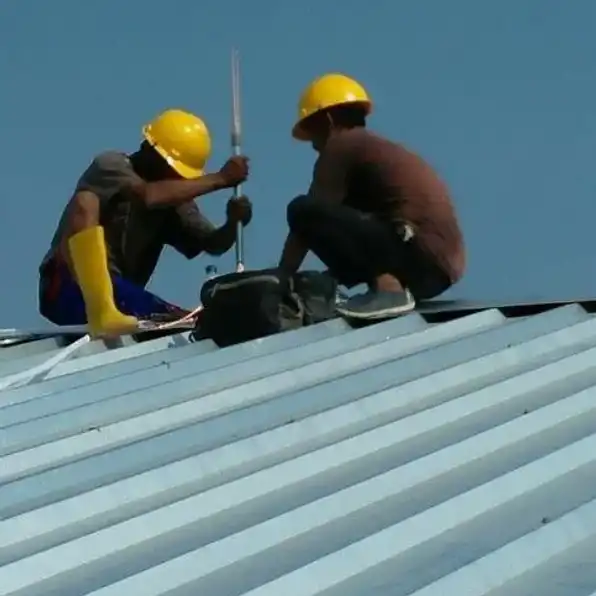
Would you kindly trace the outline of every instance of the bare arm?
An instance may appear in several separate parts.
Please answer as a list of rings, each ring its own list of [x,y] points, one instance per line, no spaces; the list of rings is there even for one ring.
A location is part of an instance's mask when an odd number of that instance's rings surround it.
[[[142,179],[135,171],[128,157],[119,152],[107,152],[96,157],[79,181],[77,192],[88,191],[94,193],[102,203],[109,201],[111,197],[121,192],[129,193],[144,202],[147,207],[152,208],[177,207],[189,202],[196,198],[224,188],[231,187],[245,180],[248,174],[248,159],[241,156],[235,156],[229,159],[219,172],[208,174],[196,179],[177,179],[149,182]]]
[[[317,177],[313,182],[309,190],[308,195],[315,200],[332,204],[341,204],[345,197],[345,176],[341,173],[332,173],[325,175],[325,179]],[[280,268],[290,274],[292,274],[298,271],[307,255],[308,249],[297,235],[290,232],[285,242],[279,264]]]
[[[100,220],[100,198],[94,193],[90,191],[78,191],[72,198],[68,206],[67,228],[70,234],[74,234],[86,228],[98,225]]]
[[[318,201],[338,205],[344,201],[347,193],[347,181],[352,164],[353,158],[352,148],[350,144],[335,144],[327,149],[319,158],[314,166],[313,177],[308,193],[309,198]],[[309,250],[300,237],[290,231],[286,240],[279,263],[281,269],[291,274],[297,272],[301,266]]]
[[[166,242],[190,260],[203,252],[216,256],[224,254],[233,246],[236,236],[236,224],[228,219],[222,226],[216,227],[201,213],[194,202],[189,201],[169,213],[169,223]]]
[[[299,269],[307,254],[308,250],[296,235],[290,233],[285,242],[279,264],[280,269],[290,274],[296,273]]]
[[[139,178],[131,185],[131,191],[150,208],[176,207],[186,203],[196,198],[228,187],[229,183],[223,174],[219,173],[208,174],[196,179],[186,180],[167,180],[155,182],[145,182]]]
[[[224,165],[219,172],[205,175],[195,179],[181,179],[146,182],[137,177],[130,189],[150,208],[178,207],[201,196],[226,188],[230,188],[246,180],[249,171],[248,158],[241,156],[233,156]]]
[[[126,155],[118,152],[106,152],[95,157],[78,180],[75,191],[67,206],[65,226],[61,246],[61,252],[68,262],[69,253],[65,243],[69,237],[83,230],[100,224],[102,207],[108,204],[111,198],[124,187],[138,178],[134,172]]]
[[[94,193],[90,191],[80,191],[75,193],[67,205],[61,237],[58,247],[58,251],[63,261],[74,276],[68,245],[68,239],[72,236],[86,229],[99,225],[100,221],[100,198]]]
[[[216,256],[224,254],[232,248],[236,240],[236,223],[227,219],[224,224],[215,230],[210,236],[206,238],[205,245],[205,249],[207,253]]]

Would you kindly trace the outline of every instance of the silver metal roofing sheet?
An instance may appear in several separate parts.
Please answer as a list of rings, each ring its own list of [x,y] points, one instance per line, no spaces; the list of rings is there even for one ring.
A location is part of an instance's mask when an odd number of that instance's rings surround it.
[[[432,326],[417,314],[355,331],[338,321],[221,350],[209,342],[191,343],[182,335],[111,349],[96,341],[31,385],[0,391],[0,596],[178,596],[211,594],[219,596],[364,596],[380,594],[395,596],[589,596],[596,593],[596,319],[578,305],[568,305],[537,315],[512,320],[493,309]],[[53,339],[0,350],[0,375],[10,375],[36,365],[60,349]]]

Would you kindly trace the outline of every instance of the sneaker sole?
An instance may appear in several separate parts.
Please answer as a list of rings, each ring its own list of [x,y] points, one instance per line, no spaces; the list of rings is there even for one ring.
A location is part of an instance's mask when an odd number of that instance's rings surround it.
[[[361,313],[353,312],[340,308],[342,307],[336,308],[336,311],[343,316],[355,319],[371,320],[375,320],[387,318],[391,318],[405,314],[407,314],[415,310],[415,304],[402,307],[397,307],[390,309],[386,309],[382,311],[378,311],[371,313]]]

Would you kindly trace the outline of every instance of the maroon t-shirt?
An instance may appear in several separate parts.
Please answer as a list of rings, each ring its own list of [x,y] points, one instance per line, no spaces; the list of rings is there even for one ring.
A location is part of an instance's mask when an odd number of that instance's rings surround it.
[[[309,194],[344,204],[373,215],[396,226],[396,230],[406,224],[412,228],[415,235],[413,240],[435,265],[454,283],[462,277],[467,262],[463,237],[447,187],[430,165],[420,157],[403,146],[393,142],[363,128],[355,128],[337,133],[330,138],[315,165],[312,183]]]

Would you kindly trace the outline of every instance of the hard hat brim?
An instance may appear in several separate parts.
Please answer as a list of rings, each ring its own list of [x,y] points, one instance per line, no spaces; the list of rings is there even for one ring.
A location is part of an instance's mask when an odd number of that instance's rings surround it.
[[[152,147],[166,162],[175,172],[185,179],[192,179],[200,177],[204,175],[204,170],[190,167],[180,161],[172,159],[159,145],[157,145],[146,127],[143,130],[143,136]]]
[[[321,108],[309,114],[295,123],[292,129],[292,137],[297,140],[304,141],[310,141],[312,137],[304,129],[303,125],[305,121],[319,112],[336,107],[347,105],[352,105],[361,106],[365,111],[366,115],[369,115],[372,111],[372,101],[359,100],[357,101],[350,101],[340,102],[327,106]]]

